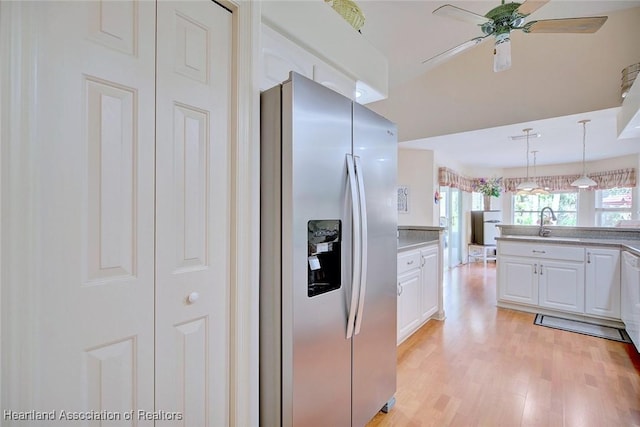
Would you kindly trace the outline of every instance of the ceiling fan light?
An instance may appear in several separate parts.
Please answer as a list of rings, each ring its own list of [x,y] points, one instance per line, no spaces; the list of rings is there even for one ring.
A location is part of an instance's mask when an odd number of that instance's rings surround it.
[[[509,33],[504,33],[496,36],[496,39],[494,47],[494,72],[498,72],[508,70],[511,66],[511,45],[509,35]]]
[[[583,175],[577,179],[573,182],[572,181],[571,186],[577,187],[580,188],[586,188],[594,186],[598,185],[597,184],[596,182],[585,175]]]

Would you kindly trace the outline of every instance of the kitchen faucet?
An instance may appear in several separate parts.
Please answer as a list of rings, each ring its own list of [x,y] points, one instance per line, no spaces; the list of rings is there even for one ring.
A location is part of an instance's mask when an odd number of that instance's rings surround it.
[[[552,209],[553,208],[546,206],[548,207],[543,207],[540,212],[540,223],[539,236],[544,237],[548,237],[550,233],[550,231],[544,228],[544,212],[545,210],[549,210],[553,221],[556,221],[557,219]]]

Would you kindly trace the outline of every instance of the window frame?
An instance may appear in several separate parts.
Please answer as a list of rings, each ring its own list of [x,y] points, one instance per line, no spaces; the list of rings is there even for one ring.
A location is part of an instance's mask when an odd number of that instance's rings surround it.
[[[553,191],[549,193],[550,195],[565,194],[576,194],[575,210],[566,210],[558,211],[554,210],[554,214],[558,217],[569,214],[573,215],[574,223],[565,225],[561,224],[553,224],[557,226],[574,227],[578,225],[580,206],[580,192],[577,190],[573,191]],[[533,210],[516,210],[516,199],[519,195],[516,193],[511,193],[511,223],[515,225],[527,225],[527,224],[521,224],[516,221],[517,215],[532,214],[534,219],[533,224],[529,224],[535,226],[539,226],[539,216],[540,210],[535,211]],[[535,196],[539,198],[536,205],[540,206],[539,197],[543,195],[537,195],[529,194],[528,197]]]
[[[633,199],[634,187],[616,187],[609,189],[594,190],[594,222],[596,227],[615,227],[617,224],[609,225],[603,225],[603,214],[612,213],[629,213],[629,219],[633,219],[633,211],[634,201]],[[602,202],[605,192],[616,189],[627,189],[631,198],[629,207],[619,208],[602,208]]]

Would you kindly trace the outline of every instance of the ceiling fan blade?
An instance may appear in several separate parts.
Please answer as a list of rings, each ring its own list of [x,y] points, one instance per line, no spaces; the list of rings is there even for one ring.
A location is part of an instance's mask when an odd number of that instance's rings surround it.
[[[548,20],[532,21],[524,25],[523,30],[526,33],[594,33],[605,23],[608,17],[606,16],[601,16],[599,17],[569,18],[563,19],[552,19]]]
[[[475,46],[484,40],[487,36],[477,37],[473,39],[467,41],[459,45],[423,61],[422,63],[425,64],[429,63],[430,65],[434,65],[445,61],[457,54],[462,52]]]
[[[481,15],[476,14],[467,10],[451,5],[447,4],[440,7],[434,10],[433,14],[440,16],[452,18],[457,20],[474,24],[481,25],[492,21],[492,20]]]
[[[527,16],[537,10],[544,5],[550,1],[548,0],[527,0],[519,6],[516,10],[516,12],[522,15]]]

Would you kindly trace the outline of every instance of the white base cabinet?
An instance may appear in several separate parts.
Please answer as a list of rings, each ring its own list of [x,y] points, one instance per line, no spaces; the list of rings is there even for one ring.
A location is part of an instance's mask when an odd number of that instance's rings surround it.
[[[420,295],[421,273],[420,269],[416,268],[398,277],[398,325],[397,329],[398,341],[399,343],[417,329],[421,322],[420,303]]]
[[[620,321],[620,250],[597,247],[583,247],[575,245],[524,243],[520,242],[498,241],[498,303],[503,306],[520,305],[548,309],[553,311]]]
[[[537,269],[539,289],[539,305],[548,308],[567,312],[580,313],[584,313],[584,293],[585,285],[584,281],[585,275],[583,262],[569,261],[559,261],[544,259],[540,259]]]
[[[519,303],[534,305],[538,304],[538,289],[537,266],[536,262],[527,258],[510,256],[503,256],[498,263],[498,277],[499,289],[498,298],[501,300]]]
[[[438,246],[431,246],[421,250],[421,313],[421,322],[425,322],[438,312],[439,304],[439,265]]]
[[[620,260],[620,252],[618,249],[596,248],[587,248],[586,253],[586,266],[585,289],[586,296],[585,303],[585,312],[589,314],[614,318],[621,318],[621,280],[620,273],[621,269]]]
[[[624,250],[623,255],[621,291],[622,298],[621,305],[621,318],[624,324],[626,330],[637,349],[640,351],[640,257]]]
[[[440,293],[441,285],[440,280],[439,245],[434,245],[398,253],[398,278],[397,287],[398,301],[397,340],[399,345],[422,325],[440,312]]]

